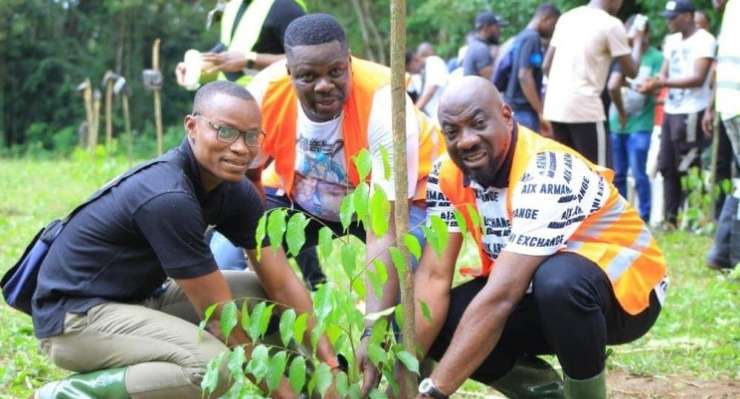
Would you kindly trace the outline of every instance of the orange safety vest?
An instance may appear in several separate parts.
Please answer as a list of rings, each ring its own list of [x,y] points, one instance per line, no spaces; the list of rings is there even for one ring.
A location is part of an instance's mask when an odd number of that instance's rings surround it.
[[[634,208],[622,197],[611,183],[613,172],[592,163],[575,151],[556,142],[545,138],[519,125],[516,146],[509,177],[509,184],[506,201],[507,217],[512,220],[512,196],[515,188],[531,161],[538,153],[545,152],[568,153],[581,160],[606,179],[610,187],[610,195],[603,207],[587,217],[566,243],[566,247],[560,250],[579,254],[594,262],[606,272],[610,279],[616,297],[624,310],[631,315],[638,314],[649,306],[649,294],[666,276],[665,260],[654,239]],[[440,188],[454,206],[464,217],[475,241],[478,245],[482,268],[477,275],[486,276],[495,265],[495,261],[489,258],[483,250],[481,229],[474,228],[467,206],[477,207],[473,188],[465,186],[462,172],[447,156],[441,159]]]
[[[295,174],[297,105],[298,100],[289,75],[285,73],[269,83],[261,106],[263,129],[266,135],[262,151],[274,161],[262,172],[262,182],[265,186],[282,189],[289,195],[292,191]],[[352,57],[351,64],[351,86],[343,110],[342,133],[344,141],[344,156],[348,171],[349,183],[353,186],[359,185],[359,175],[352,159],[360,150],[368,148],[368,135],[367,130],[374,96],[378,90],[390,84],[390,71],[387,67],[368,61]],[[416,197],[424,199],[426,178],[437,155],[445,151],[437,128],[417,110],[416,115],[419,122],[419,135],[420,147]]]

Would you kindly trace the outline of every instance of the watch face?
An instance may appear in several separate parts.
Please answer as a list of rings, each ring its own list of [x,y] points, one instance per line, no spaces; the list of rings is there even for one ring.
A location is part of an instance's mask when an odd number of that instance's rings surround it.
[[[430,392],[433,387],[432,381],[428,378],[423,379],[420,384],[418,389],[420,394],[425,394]]]

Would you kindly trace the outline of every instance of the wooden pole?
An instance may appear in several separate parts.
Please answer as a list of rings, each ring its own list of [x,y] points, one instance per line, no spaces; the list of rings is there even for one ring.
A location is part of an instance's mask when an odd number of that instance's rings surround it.
[[[396,242],[396,247],[404,251],[405,258],[409,260],[409,255],[402,243],[403,235],[409,231],[408,208],[406,200],[408,196],[408,186],[406,145],[406,116],[405,47],[406,38],[405,29],[405,21],[406,5],[405,0],[391,0],[391,30],[390,49],[391,57],[392,123],[394,138],[394,146],[393,167],[396,204],[394,211]],[[403,348],[411,354],[416,354],[414,299],[413,275],[411,268],[407,267],[403,276],[398,276],[401,284],[401,302],[404,318],[402,329]],[[399,381],[401,398],[412,398],[416,396],[416,376],[406,368],[402,366]]]
[[[111,79],[106,79],[106,97],[105,101],[106,123],[106,146],[107,148],[111,147],[113,130],[112,123],[112,113],[113,91],[113,85],[114,81]]]
[[[92,96],[93,98],[93,126],[91,130],[91,148],[94,152],[98,143],[98,136],[100,124],[101,96],[102,96],[99,90],[95,89]]]
[[[154,88],[154,101],[155,121],[157,140],[157,150],[159,155],[161,155],[163,151],[163,133],[161,107],[161,88]],[[159,54],[160,44],[160,40],[158,37],[154,42],[152,50],[152,58],[153,62],[152,67],[156,72],[160,70]]]
[[[128,95],[124,90],[121,94],[121,98],[124,117],[125,128],[128,139],[128,155],[129,167],[131,167],[133,162],[133,134],[131,130],[129,107]]]
[[[83,84],[84,86],[82,90],[83,99],[85,108],[86,122],[87,126],[86,143],[88,149],[94,149],[93,140],[93,134],[92,130],[94,129],[93,102],[93,97],[91,81],[88,77]]]

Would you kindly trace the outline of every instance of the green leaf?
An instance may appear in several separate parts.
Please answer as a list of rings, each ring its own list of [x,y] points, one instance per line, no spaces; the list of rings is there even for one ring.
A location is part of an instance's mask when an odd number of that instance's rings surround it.
[[[261,257],[262,244],[264,240],[266,234],[267,216],[267,212],[260,217],[256,230],[255,235],[256,244],[257,244],[256,250],[256,254],[258,261]]]
[[[309,222],[304,213],[302,212],[295,212],[290,218],[288,222],[286,235],[286,239],[288,246],[288,254],[296,257],[301,250],[306,240],[305,235],[305,229]]]
[[[466,235],[468,228],[466,220],[462,213],[459,210],[455,209],[454,214],[454,216],[456,220],[461,232]]]
[[[394,316],[396,323],[402,331],[402,329],[405,323],[405,319],[403,309],[401,306],[396,306],[395,313],[394,311]]]
[[[230,372],[231,377],[236,381],[240,381],[244,379],[244,370],[243,368],[246,361],[246,357],[244,349],[242,346],[236,346],[229,354],[229,358],[227,363],[227,367]]]
[[[303,343],[305,333],[307,329],[308,321],[308,313],[301,313],[297,318],[294,324],[293,329],[293,337],[298,344]]]
[[[238,323],[237,316],[237,305],[232,301],[228,301],[223,307],[221,312],[220,323],[221,332],[223,336],[225,341],[227,341],[233,329]]]
[[[424,319],[428,321],[430,324],[432,321],[432,316],[431,311],[427,303],[423,301],[420,301],[421,308]]]
[[[383,318],[384,319],[377,320],[373,325],[371,330],[370,343],[373,343],[379,345],[385,340],[386,335],[388,331],[388,323],[387,319]]]
[[[270,246],[277,248],[281,246],[286,229],[286,224],[285,219],[287,215],[287,211],[283,209],[277,209],[270,212],[268,219],[267,228],[268,235],[270,240]]]
[[[306,372],[306,367],[305,360],[302,356],[298,356],[293,359],[290,365],[289,370],[289,381],[292,388],[294,392],[299,393],[301,392],[305,384]]]
[[[383,391],[377,388],[373,388],[370,393],[369,396],[370,399],[388,399],[388,398],[387,394]]]
[[[361,298],[365,299],[367,294],[366,290],[365,282],[361,279],[353,279],[351,283],[351,286],[354,292]]]
[[[261,337],[260,328],[260,322],[266,306],[266,302],[259,302],[253,309],[250,318],[249,322],[249,326],[247,332],[249,336],[253,342],[257,341]]]
[[[240,323],[241,327],[244,331],[247,331],[249,327],[250,323],[250,316],[248,304],[248,299],[247,301],[246,299],[242,301],[241,312],[241,319]]]
[[[383,171],[384,179],[388,181],[391,177],[391,171],[392,171],[391,167],[389,154],[387,149],[385,146],[381,146],[380,151],[383,163]]]
[[[406,257],[402,251],[398,248],[394,247],[390,247],[388,250],[396,270],[400,283],[402,287],[406,277],[406,272],[408,268],[408,261]]]
[[[353,159],[359,175],[360,181],[365,181],[370,172],[372,165],[372,161],[370,153],[367,149],[363,149],[353,157]]]
[[[279,385],[282,379],[285,370],[287,365],[287,352],[283,351],[280,351],[270,359],[269,366],[269,373],[267,377],[267,385],[270,392],[274,391]]]
[[[422,249],[418,239],[413,234],[409,233],[405,233],[403,237],[403,241],[405,246],[412,255],[418,260],[421,258],[422,253]]]
[[[432,232],[431,237],[427,235],[427,240],[438,255],[441,256],[447,244],[449,238],[448,227],[446,222],[437,215],[433,215],[429,218]],[[426,232],[429,230],[425,230],[425,234]]]
[[[336,383],[335,384],[336,390],[340,398],[348,397],[350,387],[347,374],[342,371],[340,371],[336,374],[335,379]]]
[[[212,304],[207,307],[204,313],[204,317],[203,318],[199,324],[199,329],[204,330],[218,305],[217,302],[216,304]]]
[[[259,320],[259,337],[263,337],[267,330],[274,309],[276,305],[271,303],[270,305],[266,306],[264,310],[261,314]]]
[[[380,298],[382,295],[382,291],[384,286],[388,279],[387,268],[385,264],[381,260],[377,258],[373,260],[373,268],[368,270],[368,279],[369,279],[376,297]]]
[[[389,222],[393,215],[390,215],[390,203],[382,187],[375,185],[371,194],[370,207],[371,228],[375,235],[379,237],[385,235],[389,228]]]
[[[332,252],[333,246],[332,247],[333,234],[332,230],[328,227],[324,226],[319,231],[319,253],[323,259],[328,259]]]
[[[204,393],[209,394],[213,393],[218,386],[220,369],[222,362],[223,364],[224,359],[228,352],[223,352],[217,356],[210,361],[207,366],[206,371],[201,382],[201,388]]]
[[[397,358],[405,365],[407,369],[419,375],[419,362],[417,358],[413,355],[407,351],[401,351],[396,354]]]
[[[368,215],[369,187],[366,182],[361,182],[355,189],[351,195],[353,200],[353,206],[358,219],[365,221]]]
[[[357,251],[353,246],[347,245],[341,246],[341,260],[343,269],[346,275],[349,279],[353,279],[355,272]]]
[[[261,382],[267,375],[269,371],[269,352],[267,346],[259,344],[253,349],[249,363],[248,363],[246,371],[254,377],[257,383]]]
[[[368,343],[368,356],[372,363],[377,367],[379,367],[379,364],[385,362],[387,355],[384,349],[380,345],[373,343]]]
[[[314,389],[319,393],[320,397],[324,397],[328,389],[332,383],[332,374],[330,369],[328,365],[324,363],[320,363],[316,369],[313,373],[311,379],[309,383],[309,391],[313,391]]]
[[[281,340],[283,345],[287,347],[291,340],[293,335],[293,330],[296,319],[296,313],[294,309],[291,308],[286,310],[282,313],[279,325],[279,329]]]
[[[340,220],[344,231],[347,230],[352,221],[352,217],[354,213],[353,196],[351,195],[346,195],[343,199],[340,205]]]

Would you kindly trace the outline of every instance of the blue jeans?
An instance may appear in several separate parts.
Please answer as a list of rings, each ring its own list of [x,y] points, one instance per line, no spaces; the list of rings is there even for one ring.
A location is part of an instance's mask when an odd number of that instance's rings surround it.
[[[531,109],[523,108],[521,109],[514,109],[514,119],[520,124],[526,127],[535,132],[540,133],[540,127],[539,118],[535,111]]]
[[[627,178],[628,172],[630,169],[634,178],[639,201],[639,212],[642,219],[648,221],[650,217],[651,199],[651,191],[650,182],[646,172],[646,161],[651,139],[651,132],[647,131],[641,131],[628,134],[622,134],[610,133],[613,151],[613,164],[615,172],[614,184],[623,197],[627,198]]]

